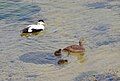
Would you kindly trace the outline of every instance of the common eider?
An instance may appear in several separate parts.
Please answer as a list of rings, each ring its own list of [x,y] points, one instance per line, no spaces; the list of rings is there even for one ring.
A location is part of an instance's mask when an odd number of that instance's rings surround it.
[[[22,33],[31,33],[36,32],[43,31],[45,27],[44,26],[45,23],[44,20],[39,20],[37,24],[35,25],[28,25],[26,29],[25,27],[22,31]]]
[[[61,53],[61,49],[59,49],[55,51],[54,54],[56,56],[61,56],[62,54]]]
[[[68,56],[70,53],[78,53],[83,54],[85,52],[85,48],[83,46],[83,41],[85,40],[81,39],[80,38],[79,45],[71,45],[64,48],[63,49],[62,51],[64,52],[68,52]]]
[[[68,60],[61,59],[57,62],[59,65],[66,64],[68,63]]]

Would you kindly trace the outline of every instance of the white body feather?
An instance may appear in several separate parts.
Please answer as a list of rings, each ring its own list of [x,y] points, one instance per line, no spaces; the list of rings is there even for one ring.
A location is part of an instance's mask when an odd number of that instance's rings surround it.
[[[29,33],[41,31],[45,29],[44,24],[45,24],[43,20],[39,20],[37,24],[35,25],[28,25],[26,29],[25,27],[22,31],[24,33]]]
[[[35,30],[40,29],[44,30],[44,26],[42,25],[30,25],[26,26],[29,27],[28,32],[32,32],[32,29],[37,29]]]

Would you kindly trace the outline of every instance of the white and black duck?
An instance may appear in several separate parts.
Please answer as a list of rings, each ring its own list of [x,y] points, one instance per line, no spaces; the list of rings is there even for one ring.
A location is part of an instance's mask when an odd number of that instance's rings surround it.
[[[39,20],[37,24],[35,25],[28,25],[26,29],[25,27],[22,31],[22,33],[31,33],[43,31],[45,29],[44,24],[45,24],[44,20]]]

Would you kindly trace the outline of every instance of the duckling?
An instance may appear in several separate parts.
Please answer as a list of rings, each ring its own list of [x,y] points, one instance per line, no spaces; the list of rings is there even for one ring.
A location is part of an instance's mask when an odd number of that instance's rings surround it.
[[[25,27],[22,31],[22,33],[31,33],[36,32],[43,31],[45,27],[44,26],[45,22],[43,20],[39,20],[37,24],[35,25],[28,25],[26,29]]]
[[[61,59],[57,62],[59,65],[66,64],[68,63],[68,60]]]
[[[61,51],[65,52],[69,52],[68,53],[69,56],[70,52],[75,53],[82,53],[82,55],[85,51],[85,48],[83,46],[83,41],[85,40],[81,39],[80,38],[79,45],[71,45],[66,47]]]
[[[56,56],[61,56],[62,54],[61,53],[61,49],[60,49],[54,52],[55,57]]]

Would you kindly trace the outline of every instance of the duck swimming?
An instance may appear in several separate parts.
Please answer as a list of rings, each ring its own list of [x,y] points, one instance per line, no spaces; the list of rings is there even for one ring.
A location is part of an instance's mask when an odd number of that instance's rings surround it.
[[[69,52],[68,53],[69,56],[70,52],[75,53],[82,53],[82,55],[85,51],[85,47],[84,49],[83,44],[82,42],[85,40],[81,39],[80,38],[79,45],[71,45],[66,47],[61,51],[65,52]]]
[[[68,60],[61,59],[57,62],[59,65],[66,64],[68,63]]]
[[[55,51],[54,54],[56,56],[61,56],[62,54],[61,53],[61,49],[59,49]]]
[[[44,26],[45,23],[44,20],[39,20],[37,24],[35,25],[28,25],[26,29],[25,27],[22,31],[22,33],[31,33],[36,32],[43,31],[45,27]]]

